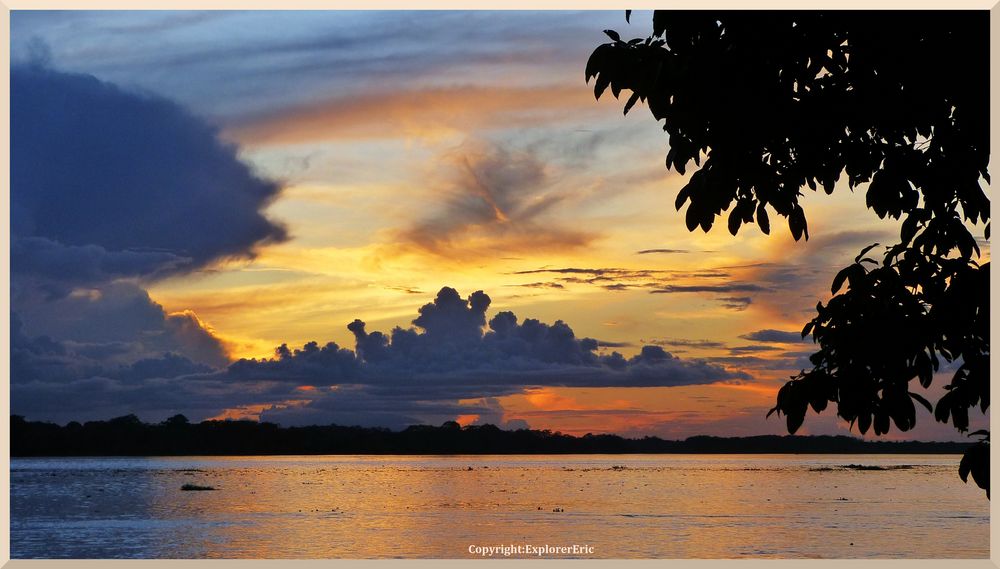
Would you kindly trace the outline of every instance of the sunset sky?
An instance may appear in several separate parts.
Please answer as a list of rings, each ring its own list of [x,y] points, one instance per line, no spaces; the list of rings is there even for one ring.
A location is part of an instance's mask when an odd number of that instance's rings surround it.
[[[649,34],[649,12],[635,12],[627,25],[621,11],[603,12],[14,12],[12,16],[12,412],[39,421],[102,419],[133,412],[149,422],[180,412],[191,418],[260,418],[285,424],[341,423],[398,427],[449,420],[550,429],[575,434],[604,432],[668,437],[785,433],[783,419],[764,419],[779,386],[807,364],[813,346],[798,335],[819,301],[828,301],[832,276],[868,244],[895,244],[899,228],[866,210],[863,195],[841,186],[831,197],[804,189],[810,241],[797,243],[775,215],[770,237],[747,225],[734,239],[722,223],[709,233],[687,231],[673,201],[687,178],[664,168],[668,137],[641,104],[626,117],[610,93],[597,102],[584,79],[584,63],[610,27],[629,39]],[[917,429],[893,438],[963,439],[919,407]],[[830,411],[809,415],[800,434],[847,433],[847,425]]]

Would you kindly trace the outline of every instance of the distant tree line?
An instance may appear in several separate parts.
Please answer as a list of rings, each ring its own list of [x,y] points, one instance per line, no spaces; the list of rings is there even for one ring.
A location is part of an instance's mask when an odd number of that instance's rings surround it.
[[[71,422],[64,426],[47,422],[27,421],[24,417],[15,415],[10,418],[11,456],[142,456],[197,455],[401,454],[546,454],[713,453],[751,454],[764,453],[956,453],[963,453],[971,444],[957,442],[869,441],[847,436],[779,436],[771,435],[729,438],[698,435],[679,442],[650,436],[635,439],[606,434],[577,437],[547,430],[523,429],[508,431],[489,424],[462,426],[452,420],[439,426],[415,425],[398,432],[383,428],[332,425],[326,426],[284,427],[268,422],[215,420],[192,423],[182,415],[176,415],[158,424],[143,423],[133,414],[105,421]]]

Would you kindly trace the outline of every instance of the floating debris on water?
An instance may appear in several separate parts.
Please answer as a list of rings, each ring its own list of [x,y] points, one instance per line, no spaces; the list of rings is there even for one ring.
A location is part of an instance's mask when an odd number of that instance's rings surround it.
[[[217,489],[210,486],[203,486],[192,484],[184,484],[181,488],[182,491],[213,491]]]
[[[832,467],[827,466],[810,468],[809,472],[828,472],[838,470],[878,471],[914,469],[913,465],[897,465],[883,466],[873,465],[849,464]]]

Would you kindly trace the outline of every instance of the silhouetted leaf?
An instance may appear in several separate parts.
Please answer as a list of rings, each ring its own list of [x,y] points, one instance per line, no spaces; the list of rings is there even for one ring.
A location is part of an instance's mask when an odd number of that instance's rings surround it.
[[[623,111],[623,114],[626,115],[639,99],[639,95],[637,92],[633,92],[626,104]]]
[[[872,421],[872,417],[870,413],[864,412],[857,417],[857,421],[860,433],[863,434],[867,433],[871,425]]]
[[[855,258],[855,263],[860,263],[865,254],[873,248],[879,245],[879,243],[874,243],[862,249],[862,250]]]
[[[909,396],[920,403],[923,406],[930,412],[934,412],[931,403],[925,398],[913,392],[909,392]]]
[[[802,338],[804,338],[808,336],[812,330],[814,326],[814,322],[810,320],[804,327],[801,333]]]
[[[875,428],[875,434],[879,435],[887,433],[889,429],[889,421],[890,419],[889,414],[884,411],[879,411],[874,414],[874,419],[873,423]]]
[[[804,235],[807,241],[808,239],[808,233],[804,211],[800,206],[796,205],[788,217],[789,227],[795,240],[798,241]]]
[[[768,234],[770,233],[770,225],[768,216],[765,205],[764,203],[760,203],[757,208],[756,212],[757,222],[761,229],[763,233]]]
[[[689,231],[694,231],[694,229],[698,227],[700,223],[700,219],[697,212],[693,206],[689,206],[689,207],[685,215],[686,226]]]
[[[728,228],[730,233],[734,236],[736,236],[742,224],[742,220],[740,216],[739,207],[734,207],[730,213],[728,219]]]
[[[675,201],[675,209],[679,211],[687,200],[690,192],[690,185],[686,185],[679,191]],[[689,227],[689,231],[693,229]]]
[[[984,489],[989,497],[989,443],[985,442],[980,442],[970,447],[965,452],[959,466],[959,475],[964,482],[967,482],[969,474],[971,474],[975,482],[980,488]]]
[[[609,50],[612,49],[610,45],[604,44],[596,48],[589,58],[585,70],[585,79],[588,83],[591,77],[597,76],[601,66],[606,62]]]
[[[595,98],[599,100],[601,96],[610,84],[610,76],[606,73],[602,73],[597,76],[594,89]]]
[[[613,30],[607,29],[608,30],[604,30],[604,33],[613,40],[617,42],[617,41],[621,41],[620,36],[617,32]]]
[[[832,283],[831,290],[831,294],[837,294],[843,285],[849,274],[851,270],[852,266],[848,266],[837,273]]]
[[[962,432],[967,431],[969,423],[968,412],[968,407],[957,405],[951,407],[952,422],[956,429]]]
[[[786,427],[789,434],[794,434],[801,426],[804,421],[804,411],[801,413],[790,412],[792,413],[786,413]]]

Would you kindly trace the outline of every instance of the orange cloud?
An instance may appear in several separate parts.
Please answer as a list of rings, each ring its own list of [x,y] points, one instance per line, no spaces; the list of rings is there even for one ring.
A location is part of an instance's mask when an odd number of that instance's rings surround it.
[[[577,397],[564,394],[565,390],[561,393],[551,388],[537,388],[525,390],[524,399],[539,411],[575,411],[596,410],[600,411],[619,410],[628,410],[637,408],[634,402],[623,399],[609,399],[599,396],[599,400],[593,400],[594,390],[575,390]],[[581,401],[580,397],[587,397],[591,402]]]
[[[464,427],[470,425],[481,417],[477,414],[464,414],[456,417],[455,421],[460,425]]]
[[[579,117],[581,112],[597,112],[592,93],[586,88],[555,85],[530,88],[467,86],[428,88],[420,90],[357,94],[251,117],[229,127],[225,133],[227,137],[247,146],[291,144],[336,139],[368,139],[404,136],[433,138],[445,134],[492,126],[513,127]]]
[[[246,420],[259,421],[261,414],[265,411],[273,409],[283,409],[291,407],[299,407],[307,404],[310,400],[288,400],[277,403],[251,404],[225,409],[215,416],[207,418],[206,420]]]

